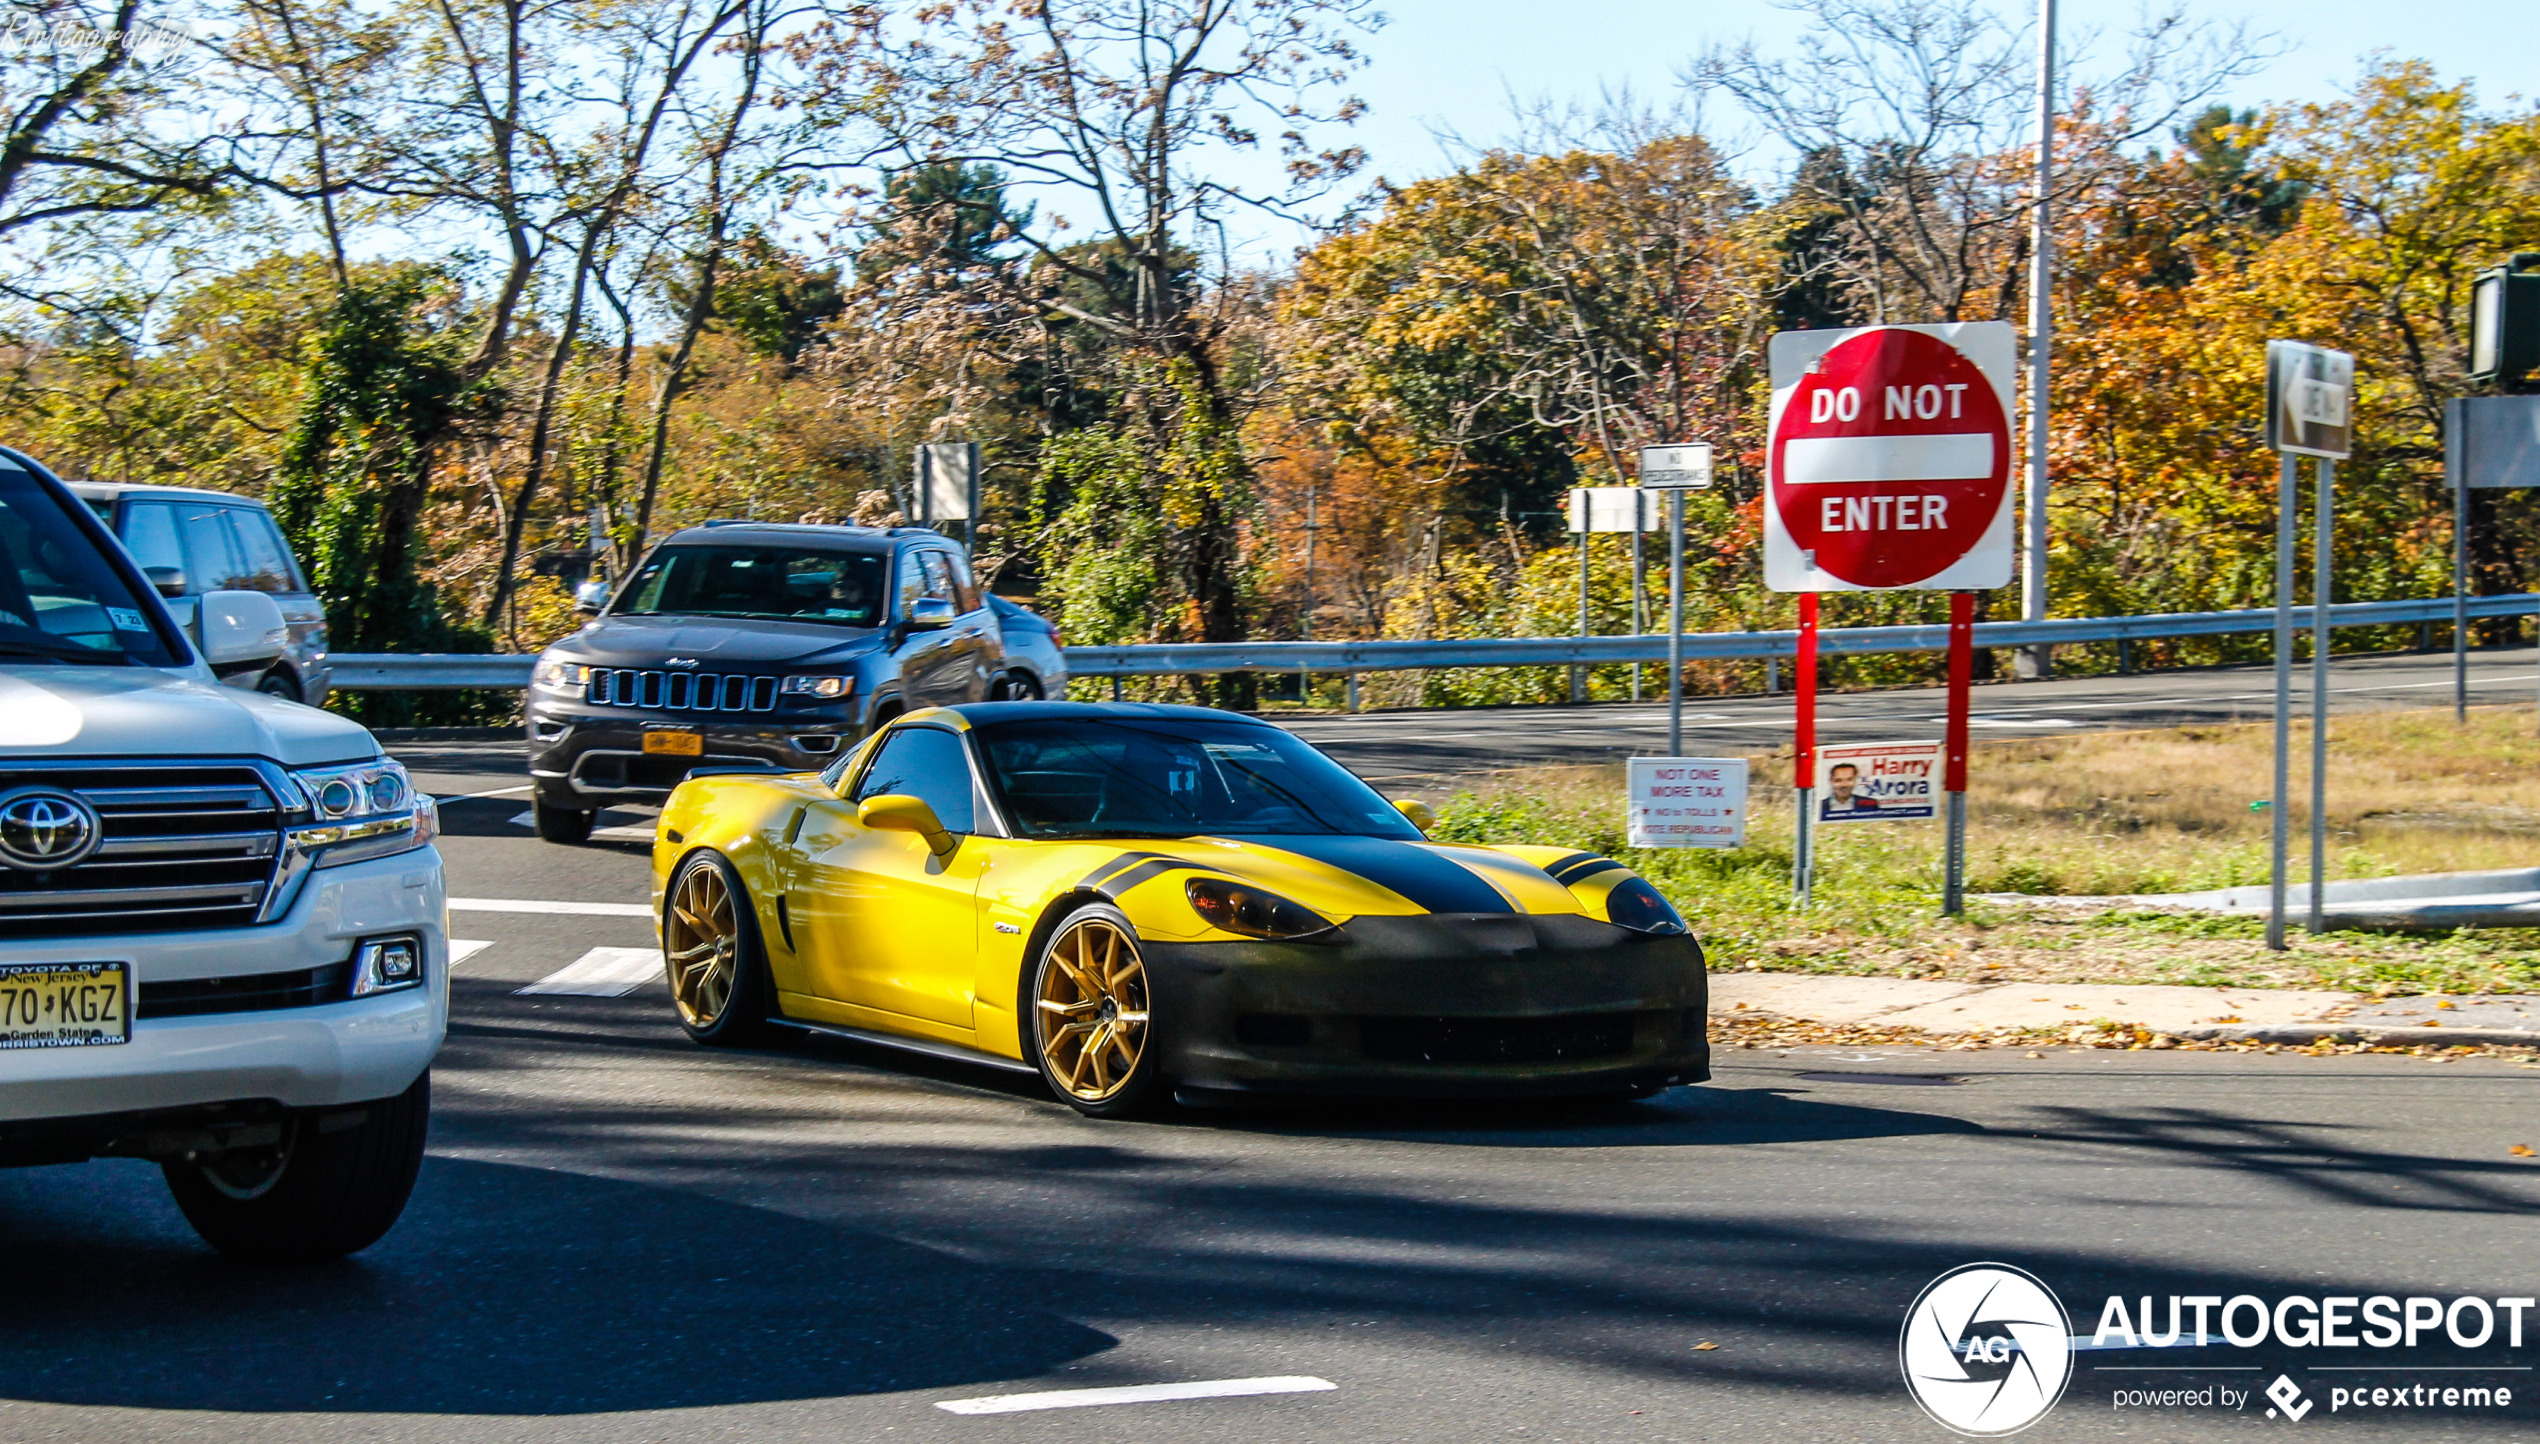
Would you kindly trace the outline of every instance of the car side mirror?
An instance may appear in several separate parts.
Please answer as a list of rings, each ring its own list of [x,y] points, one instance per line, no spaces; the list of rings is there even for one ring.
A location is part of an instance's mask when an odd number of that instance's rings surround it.
[[[145,576],[154,589],[164,598],[177,599],[186,595],[188,580],[182,568],[170,566],[153,566],[143,568]]]
[[[1400,799],[1393,803],[1394,807],[1408,820],[1425,833],[1434,828],[1438,820],[1435,811],[1426,803],[1413,799]]]
[[[605,609],[611,597],[609,585],[604,581],[595,578],[585,582],[576,589],[574,596],[574,607],[577,612],[586,615],[595,616]]]
[[[866,799],[858,807],[858,821],[868,829],[903,831],[919,834],[936,856],[949,856],[958,846],[958,839],[943,827],[937,815],[926,801],[913,795],[887,794]]]
[[[205,660],[216,670],[240,671],[277,662],[289,647],[289,627],[274,597],[266,592],[222,590],[205,593],[198,604],[197,621],[198,641]]]
[[[946,599],[934,597],[920,597],[912,604],[906,619],[909,629],[915,631],[938,630],[950,627],[958,616],[954,603]]]

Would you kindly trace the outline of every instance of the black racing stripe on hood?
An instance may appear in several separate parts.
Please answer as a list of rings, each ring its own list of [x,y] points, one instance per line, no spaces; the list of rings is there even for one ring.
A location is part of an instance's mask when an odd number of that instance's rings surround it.
[[[1411,843],[1362,835],[1280,835],[1243,837],[1245,842],[1300,855],[1354,874],[1391,891],[1433,913],[1512,913],[1517,911],[1495,887],[1459,864]]]
[[[1105,880],[1125,871],[1139,863],[1159,859],[1161,854],[1142,851],[1124,851],[1091,871],[1076,885],[1080,889],[1102,891]]]
[[[1565,886],[1573,885],[1589,877],[1611,870],[1623,868],[1624,864],[1599,855],[1566,867],[1552,875]]]

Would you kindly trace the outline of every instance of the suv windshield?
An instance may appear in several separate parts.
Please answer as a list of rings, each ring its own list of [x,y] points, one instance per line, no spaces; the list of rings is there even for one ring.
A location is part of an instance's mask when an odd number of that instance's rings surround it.
[[[623,590],[612,615],[693,615],[812,622],[851,627],[881,626],[888,557],[877,553],[816,551],[769,547],[685,545],[661,549],[640,569]]]
[[[995,785],[1024,836],[1188,836],[1201,833],[1256,835],[1334,834],[1418,840],[1422,834],[1364,782],[1301,740],[1271,726],[1200,719],[1047,719],[981,723],[973,729]]]
[[[179,665],[160,630],[152,624],[148,604],[139,599],[51,490],[23,468],[0,458],[0,660],[95,664]]]

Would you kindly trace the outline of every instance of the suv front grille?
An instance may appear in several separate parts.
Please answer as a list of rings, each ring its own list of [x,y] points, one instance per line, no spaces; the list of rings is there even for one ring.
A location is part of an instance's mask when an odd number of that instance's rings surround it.
[[[724,674],[694,674],[677,671],[593,668],[585,698],[593,705],[636,707],[655,710],[735,713],[774,711],[779,680],[771,676],[754,677]]]
[[[255,922],[273,878],[283,821],[277,803],[256,769],[242,765],[130,765],[0,769],[0,791],[39,784],[74,793],[98,810],[104,841],[79,865],[44,874],[0,867],[0,937],[64,936],[104,932],[153,932],[246,925]]]

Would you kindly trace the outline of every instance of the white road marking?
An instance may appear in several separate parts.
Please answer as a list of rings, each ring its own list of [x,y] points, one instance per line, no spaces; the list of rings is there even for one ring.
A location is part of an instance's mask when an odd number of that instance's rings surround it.
[[[654,910],[646,904],[451,897],[447,903],[452,911],[462,911],[630,917],[652,918]]]
[[[464,794],[442,795],[436,797],[436,802],[445,803],[472,800],[497,798],[532,791],[535,784],[502,788]]]
[[[454,970],[476,954],[491,945],[491,941],[454,939],[448,941],[448,966]]]
[[[665,967],[662,952],[653,948],[597,947],[588,950],[574,963],[531,984],[515,990],[517,994],[556,994],[608,997],[626,996],[649,983],[663,981]]]
[[[534,811],[525,810],[508,819],[508,825],[524,828],[533,828],[535,823]]]
[[[955,1414],[978,1415],[1179,1400],[1336,1390],[1336,1383],[1310,1376],[1276,1376],[1244,1379],[1080,1389],[994,1396],[937,1402],[935,1407]]]

